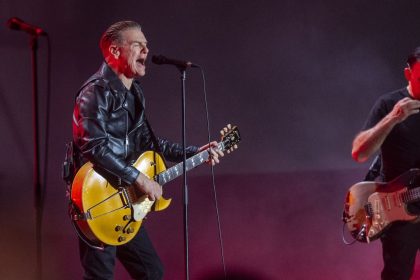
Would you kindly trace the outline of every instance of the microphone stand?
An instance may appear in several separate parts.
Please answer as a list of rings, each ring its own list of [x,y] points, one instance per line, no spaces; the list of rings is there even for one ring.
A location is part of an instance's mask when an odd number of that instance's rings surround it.
[[[183,203],[184,201],[183,208],[184,236],[184,243],[185,265],[185,271],[186,279],[189,280],[189,253],[188,222],[188,191],[186,165],[186,105],[185,99],[186,93],[185,87],[186,75],[186,67],[177,66],[181,73],[181,80],[182,102],[182,135],[183,157]]]
[[[33,126],[34,160],[33,179],[34,195],[35,217],[35,227],[36,249],[36,279],[42,280],[42,250],[41,242],[42,244],[41,233],[42,210],[41,193],[40,171],[39,148],[39,138],[38,134],[39,130],[38,121],[38,93],[37,60],[38,39],[38,35],[32,35],[30,41],[31,52],[32,72],[32,93],[33,105],[32,103],[33,111]]]

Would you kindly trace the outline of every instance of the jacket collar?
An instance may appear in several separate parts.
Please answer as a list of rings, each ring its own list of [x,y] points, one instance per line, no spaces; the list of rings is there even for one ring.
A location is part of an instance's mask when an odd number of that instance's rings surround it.
[[[125,94],[129,91],[118,77],[116,74],[109,65],[105,62],[104,61],[99,70],[95,76],[99,76],[106,80],[112,91],[119,93],[124,93],[125,98]],[[143,91],[138,80],[137,79],[133,79],[132,87],[139,96],[143,107],[145,106],[145,100],[143,95]]]
[[[99,76],[102,76],[108,83],[110,87],[113,91],[120,92],[126,92],[127,90],[123,83],[122,82],[118,77],[114,71],[109,66],[106,62],[103,62],[98,72]]]

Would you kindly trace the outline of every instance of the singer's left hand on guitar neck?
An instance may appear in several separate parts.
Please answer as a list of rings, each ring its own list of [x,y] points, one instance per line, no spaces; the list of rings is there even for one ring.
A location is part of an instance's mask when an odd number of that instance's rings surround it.
[[[224,153],[220,150],[218,148],[218,143],[215,141],[213,141],[199,148],[198,152],[201,152],[205,150],[209,150],[210,160],[208,160],[208,163],[214,166],[214,165],[219,163],[220,162],[219,157],[223,157],[224,155]]]

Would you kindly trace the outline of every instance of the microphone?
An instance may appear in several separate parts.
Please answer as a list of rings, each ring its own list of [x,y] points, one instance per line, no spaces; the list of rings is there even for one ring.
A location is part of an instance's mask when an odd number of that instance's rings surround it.
[[[39,27],[29,24],[20,19],[16,17],[11,17],[7,22],[8,27],[13,30],[21,30],[27,32],[28,34],[36,36],[47,35],[47,33]]]
[[[199,66],[189,61],[185,61],[168,58],[162,55],[158,55],[158,56],[153,55],[152,58],[152,62],[159,65],[164,64],[174,65],[178,67],[184,68],[193,67],[198,68]]]

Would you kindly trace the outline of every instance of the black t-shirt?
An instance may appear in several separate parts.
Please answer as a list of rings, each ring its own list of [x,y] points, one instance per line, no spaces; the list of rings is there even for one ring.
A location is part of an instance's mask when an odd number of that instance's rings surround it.
[[[126,101],[125,101],[123,106],[127,109],[129,117],[130,117],[128,120],[128,124],[129,132],[132,128],[133,130],[133,125],[138,122],[140,117],[143,110],[143,107],[141,102],[140,101],[139,93],[137,93],[133,85],[130,90],[127,90]]]
[[[420,168],[420,113],[409,116],[405,121],[395,126],[385,140],[381,148],[382,160],[382,172],[384,176],[384,180],[388,182],[412,168]],[[363,129],[364,130],[371,128],[377,124],[381,120],[390,112],[398,101],[406,97],[411,97],[406,88],[401,89],[384,95],[379,98],[371,110]]]

